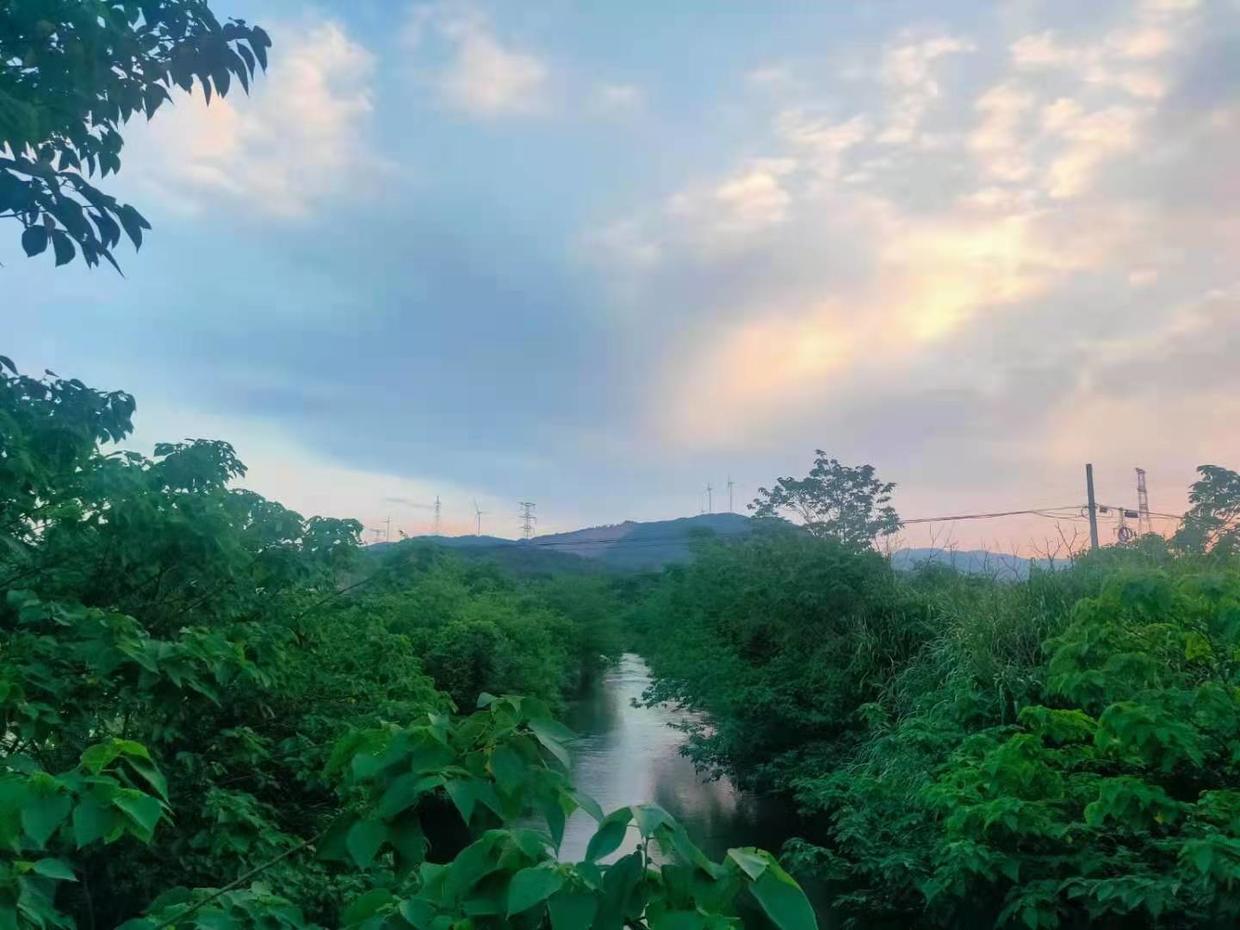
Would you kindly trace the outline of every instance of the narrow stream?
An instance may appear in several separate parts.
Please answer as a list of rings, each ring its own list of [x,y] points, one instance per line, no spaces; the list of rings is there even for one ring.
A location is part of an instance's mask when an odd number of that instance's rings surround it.
[[[706,781],[679,751],[685,737],[673,725],[686,717],[667,707],[633,706],[651,682],[650,671],[640,655],[628,654],[570,708],[566,722],[581,737],[572,744],[574,781],[577,787],[595,798],[605,811],[632,804],[655,802],[682,821],[693,840],[709,855],[718,860],[733,846],[758,846],[778,853],[784,841],[795,834],[797,824],[790,810],[782,803],[740,792],[727,780]],[[582,858],[595,824],[586,815],[577,811],[567,825],[560,856],[569,860]],[[630,831],[630,842],[621,852],[631,851],[636,842],[635,831]]]

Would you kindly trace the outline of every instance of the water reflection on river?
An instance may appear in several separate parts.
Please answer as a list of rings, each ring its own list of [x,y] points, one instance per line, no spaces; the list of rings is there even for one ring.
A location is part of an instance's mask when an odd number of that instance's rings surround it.
[[[728,780],[705,781],[679,750],[685,737],[671,725],[686,719],[684,714],[666,707],[633,706],[651,682],[650,672],[642,657],[628,653],[590,691],[570,708],[567,723],[581,737],[573,743],[573,780],[577,787],[595,798],[606,812],[630,804],[656,802],[683,822],[691,837],[712,857],[719,860],[731,846],[758,846],[778,852],[785,839],[795,834],[795,822],[785,805],[737,791]],[[561,851],[563,859],[579,861],[583,856],[595,822],[579,811],[568,822]],[[628,841],[621,853],[633,850],[637,831],[630,830]]]
[[[567,723],[581,737],[573,743],[573,778],[576,786],[598,800],[604,810],[652,801],[664,807],[684,824],[694,840],[716,859],[733,846],[756,845],[777,850],[793,829],[789,813],[782,805],[737,792],[728,780],[703,781],[690,761],[678,752],[684,738],[672,725],[686,716],[666,707],[632,706],[651,682],[648,666],[640,656],[628,654],[570,709]],[[568,823],[561,855],[568,860],[582,857],[594,823],[580,812]]]

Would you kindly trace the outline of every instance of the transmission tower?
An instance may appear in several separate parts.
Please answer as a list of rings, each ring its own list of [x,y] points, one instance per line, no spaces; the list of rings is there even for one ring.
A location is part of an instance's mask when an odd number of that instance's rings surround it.
[[[521,508],[521,524],[522,538],[527,539],[531,539],[534,534],[534,525],[537,519],[533,512],[536,505],[534,502],[522,501],[518,503]]]
[[[437,494],[433,508],[433,526],[432,533],[436,536],[440,535],[441,525],[441,505],[439,496]]]
[[[1138,512],[1138,533],[1143,536],[1152,533],[1152,523],[1150,513],[1145,469],[1139,467],[1135,469],[1137,478]]]

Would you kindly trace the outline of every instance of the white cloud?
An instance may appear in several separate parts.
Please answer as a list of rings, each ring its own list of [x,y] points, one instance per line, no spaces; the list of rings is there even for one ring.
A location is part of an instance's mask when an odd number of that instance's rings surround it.
[[[405,46],[416,55],[433,39],[445,43],[448,52],[449,62],[430,77],[430,83],[447,106],[474,118],[491,119],[544,113],[550,108],[549,88],[550,68],[542,58],[499,37],[490,19],[475,8],[441,3],[414,5],[406,23],[403,37]]]
[[[974,51],[976,47],[970,40],[946,35],[921,39],[905,39],[885,49],[880,75],[894,96],[887,122],[878,137],[878,141],[890,144],[905,144],[916,140],[922,123],[931,106],[942,95],[942,89],[935,76],[934,68],[938,60],[947,56]]]
[[[201,95],[174,97],[175,105],[159,111],[145,134],[139,131],[125,154],[144,163],[141,174],[165,204],[189,212],[199,212],[220,196],[245,200],[246,211],[293,218],[309,214],[320,201],[346,189],[355,194],[368,172],[382,169],[363,138],[372,110],[373,55],[334,21],[319,21],[311,24],[281,28],[279,46],[272,50],[269,72],[257,75],[249,98],[236,85],[228,98],[214,98],[208,107]]]
[[[446,100],[459,109],[473,116],[492,117],[538,113],[547,108],[546,91],[548,68],[539,57],[504,46],[484,24],[471,22],[456,29],[454,36],[458,43],[455,61],[441,77],[441,87]]]
[[[641,89],[635,85],[627,84],[601,83],[595,89],[591,103],[595,112],[606,115],[626,115],[641,111],[645,103]]]
[[[796,169],[796,160],[789,158],[759,158],[751,160],[736,173],[707,188],[684,190],[668,198],[665,214],[679,225],[679,230],[703,250],[709,252],[738,246],[751,238],[785,222],[793,198],[784,185],[784,178]]]
[[[1009,347],[1009,352],[1058,355],[1078,351],[1064,310],[1085,299],[1092,309],[1101,283],[1131,299],[1154,300],[1169,287],[1179,227],[1196,219],[1173,219],[1148,179],[1166,170],[1167,149],[1156,134],[1161,100],[1192,42],[1174,16],[1143,14],[1085,41],[1035,31],[1011,41],[1009,58],[985,87],[967,70],[948,85],[936,65],[974,47],[962,38],[900,39],[886,48],[880,64],[814,96],[804,86],[779,88],[780,72],[757,76],[773,98],[769,136],[758,139],[766,158],[741,157],[731,171],[687,183],[659,209],[630,214],[594,242],[613,249],[614,297],[636,307],[692,304],[701,322],[685,325],[683,339],[670,338],[663,377],[652,379],[649,425],[658,441],[690,448],[747,446],[812,420],[826,407],[849,406],[889,379],[913,377],[979,333],[1019,328],[1023,319],[1059,318],[1054,338]],[[985,394],[987,379],[1002,378],[1004,360],[996,356],[988,373],[970,374],[971,359],[956,359],[942,374]],[[934,144],[926,142],[932,107]]]
[[[1140,115],[1130,107],[1116,106],[1085,113],[1076,105],[1059,107],[1051,121],[1052,131],[1066,140],[1068,144],[1049,166],[1046,176],[1046,189],[1050,197],[1057,199],[1074,197],[1088,189],[1101,166],[1110,158],[1134,148],[1137,144]]]
[[[1001,181],[1021,181],[1033,172],[1025,126],[1037,100],[1032,93],[1020,86],[1004,81],[987,90],[974,102],[981,119],[969,138],[969,146],[986,174]]]
[[[832,181],[840,175],[843,154],[866,140],[870,134],[869,120],[861,114],[842,122],[834,122],[824,118],[814,118],[798,107],[779,111],[775,120],[775,131],[778,136],[797,150],[800,155],[811,163],[823,180]]]

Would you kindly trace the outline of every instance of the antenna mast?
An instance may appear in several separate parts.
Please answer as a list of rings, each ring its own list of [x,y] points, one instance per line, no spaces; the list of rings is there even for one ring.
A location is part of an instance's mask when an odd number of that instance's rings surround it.
[[[527,540],[532,538],[534,534],[534,525],[537,519],[533,512],[536,505],[534,502],[526,501],[522,501],[518,503],[521,508],[521,524],[522,538]]]
[[[1135,469],[1137,478],[1138,512],[1138,533],[1143,536],[1152,533],[1152,522],[1150,513],[1145,469],[1139,467]]]

